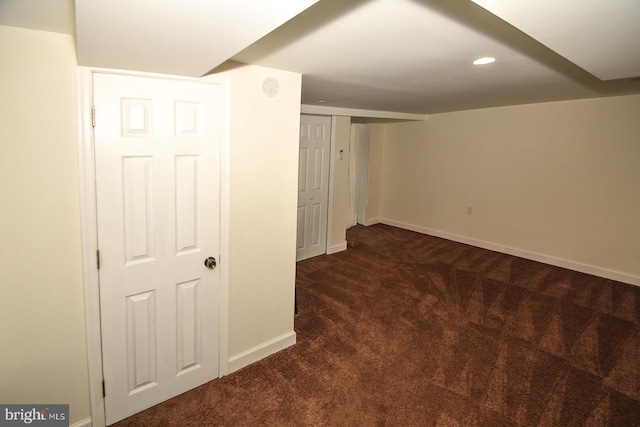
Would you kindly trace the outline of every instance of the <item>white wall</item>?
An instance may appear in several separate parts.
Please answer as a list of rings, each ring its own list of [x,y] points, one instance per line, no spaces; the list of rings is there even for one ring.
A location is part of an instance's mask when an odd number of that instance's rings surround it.
[[[76,133],[76,62],[74,40],[71,36],[0,26],[0,51],[4,60],[0,72],[0,118],[0,139],[4,151],[0,161],[0,193],[3,203],[0,225],[2,238],[0,280],[3,295],[0,299],[0,335],[3,341],[0,362],[0,403],[69,403],[71,424],[90,417],[80,237],[78,164]],[[243,67],[227,72],[231,80],[230,167],[230,318],[229,353],[231,358],[286,335],[289,339],[278,343],[287,345],[295,341],[293,329],[293,298],[295,279],[295,253],[298,143],[301,77],[297,74],[257,67]],[[273,99],[262,95],[262,81],[268,75],[280,80],[280,94]]]
[[[427,121],[384,125],[381,164],[377,171],[380,175],[381,218],[395,222],[551,257],[613,273],[622,280],[640,283],[640,119],[640,95],[517,106],[433,115]],[[468,206],[474,207],[472,216],[465,213]]]
[[[230,106],[230,219],[229,345],[230,369],[235,369],[252,360],[265,344],[273,340],[279,341],[269,348],[278,349],[296,341],[293,330],[296,247],[297,184],[301,79],[299,74],[255,66],[238,66],[222,74],[230,78],[231,95]],[[275,98],[263,95],[262,82],[266,77],[275,77],[279,82],[279,93]]]
[[[366,215],[368,200],[369,149],[370,137],[370,125],[364,124],[352,124],[352,137],[351,142],[355,147],[354,153],[356,157],[355,162],[355,167],[353,172],[355,176],[355,205],[358,224],[366,225]]]
[[[381,217],[381,205],[382,183],[383,172],[382,168],[384,136],[385,125],[380,124],[370,124],[369,148],[368,181],[368,188],[367,207],[365,213],[365,225],[369,225],[380,221]]]
[[[2,58],[0,69],[0,139],[3,151],[0,157],[0,198],[2,205],[0,216],[0,259],[2,263],[0,270],[0,335],[2,342],[0,361],[0,403],[70,403],[70,423],[90,417],[89,407],[80,238],[78,164],[76,134],[76,74],[75,42],[72,36],[0,26],[0,54]]]
[[[352,118],[343,116],[332,116],[332,145],[333,143],[332,158],[331,187],[329,209],[329,231],[327,247],[327,253],[333,253],[345,250],[347,246],[346,237],[346,230],[348,222],[349,210],[349,144],[351,131],[350,127]],[[339,150],[343,150],[343,158],[338,160],[338,154]]]

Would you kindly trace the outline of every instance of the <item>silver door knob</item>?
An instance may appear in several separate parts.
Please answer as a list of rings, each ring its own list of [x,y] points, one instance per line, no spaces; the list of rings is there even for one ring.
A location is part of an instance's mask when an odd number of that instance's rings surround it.
[[[216,259],[213,257],[209,257],[204,260],[204,265],[208,268],[212,270],[215,269],[215,268],[217,264]]]

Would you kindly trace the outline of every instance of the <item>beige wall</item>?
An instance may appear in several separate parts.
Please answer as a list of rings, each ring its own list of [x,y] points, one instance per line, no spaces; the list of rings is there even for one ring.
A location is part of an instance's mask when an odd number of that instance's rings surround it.
[[[354,198],[354,208],[356,212],[357,223],[366,225],[366,215],[368,199],[368,179],[369,157],[370,133],[370,125],[366,124],[352,124],[351,143],[353,147],[354,162],[353,173],[355,181]]]
[[[71,403],[71,424],[87,418],[90,414],[87,371],[80,235],[78,165],[76,133],[76,63],[74,38],[64,35],[0,26],[0,51],[4,60],[0,73],[0,116],[3,122],[0,133],[4,153],[0,161],[0,187],[3,206],[0,224],[2,238],[0,280],[3,295],[0,299],[0,331],[3,341],[0,363],[0,403]],[[298,137],[301,77],[297,74],[257,67],[242,67],[228,73],[231,80],[230,167],[230,352],[230,357],[293,331],[293,297],[295,278],[295,253]],[[269,75],[280,81],[280,94],[273,99],[262,95],[262,80]]]
[[[89,406],[80,239],[78,164],[76,134],[76,74],[75,42],[72,36],[0,26],[0,52],[2,59],[0,70],[0,138],[3,152],[0,158],[0,198],[2,205],[0,216],[0,259],[2,263],[0,270],[0,335],[2,339],[0,362],[0,403],[70,403],[70,422],[74,423],[90,416]]]
[[[381,202],[382,174],[383,147],[385,126],[381,124],[370,124],[369,147],[368,186],[367,208],[365,214],[365,226],[377,222],[381,217]]]
[[[587,265],[640,278],[640,127],[640,95],[575,101],[558,102],[433,115],[427,121],[386,125],[383,131],[382,164],[379,171],[382,184],[380,190],[382,218]],[[467,206],[473,206],[473,215],[466,214]]]
[[[351,118],[343,116],[333,116],[332,121],[332,135],[333,141],[332,162],[332,188],[330,205],[329,220],[330,227],[327,245],[327,253],[333,253],[346,249],[346,230],[348,221],[349,207],[349,147],[351,131]],[[343,149],[343,158],[338,160],[338,151]]]
[[[285,334],[293,332],[296,243],[297,186],[301,78],[299,74],[255,66],[240,66],[225,73],[231,79],[230,130],[230,272],[229,295],[230,304],[229,357],[233,357]],[[275,77],[279,82],[279,95],[273,98],[265,96],[262,91],[262,81],[268,77]]]

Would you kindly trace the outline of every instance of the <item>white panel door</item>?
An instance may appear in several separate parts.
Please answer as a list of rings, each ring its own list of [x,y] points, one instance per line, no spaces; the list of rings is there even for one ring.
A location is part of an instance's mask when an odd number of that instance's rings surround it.
[[[106,418],[110,424],[218,377],[219,271],[205,266],[205,257],[219,257],[219,201],[223,92],[219,86],[187,81],[95,74],[94,82],[96,173],[101,317]]]
[[[331,124],[331,117],[302,115],[300,129],[298,205],[297,220],[297,261],[326,253],[327,224],[328,216],[328,194]]]

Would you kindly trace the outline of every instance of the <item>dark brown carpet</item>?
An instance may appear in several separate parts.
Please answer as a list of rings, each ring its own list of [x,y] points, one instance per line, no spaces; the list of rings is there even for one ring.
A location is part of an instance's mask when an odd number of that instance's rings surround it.
[[[573,426],[640,426],[640,288],[519,258],[382,225],[368,227],[357,226],[348,231],[349,250],[341,253],[311,259],[298,263],[297,286],[300,312],[295,319],[298,344],[232,374],[214,381],[121,422],[117,426]]]

